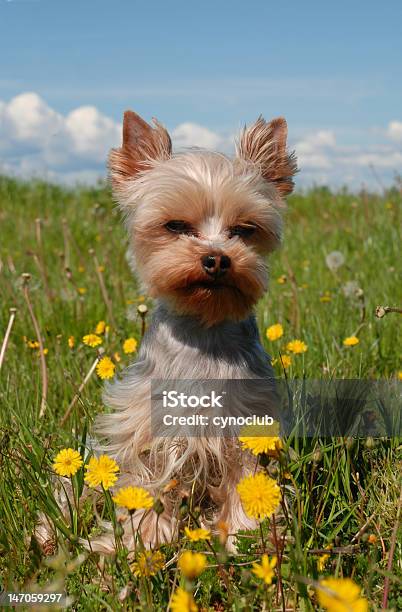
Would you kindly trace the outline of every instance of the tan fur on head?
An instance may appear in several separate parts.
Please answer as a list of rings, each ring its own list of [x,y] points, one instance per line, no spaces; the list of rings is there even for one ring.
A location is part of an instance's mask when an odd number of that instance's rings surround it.
[[[296,170],[295,158],[286,151],[286,120],[279,118],[267,123],[260,117],[254,125],[243,130],[237,148],[237,155],[233,160],[221,154],[197,150],[172,156],[170,139],[166,130],[155,121],[154,129],[133,112],[127,111],[124,116],[122,148],[111,151],[110,160],[111,179],[115,195],[126,215],[131,247],[138,275],[152,297],[165,299],[180,314],[196,315],[206,326],[212,326],[226,319],[241,320],[247,317],[267,287],[267,272],[264,256],[279,245],[282,229],[282,215],[285,205],[282,196],[291,191],[293,184],[291,177]],[[200,262],[203,256],[229,256],[231,265],[222,282],[213,284]],[[165,228],[172,221],[186,222],[192,233],[176,235]],[[232,236],[232,229],[243,224],[255,227],[254,235],[247,237]]]

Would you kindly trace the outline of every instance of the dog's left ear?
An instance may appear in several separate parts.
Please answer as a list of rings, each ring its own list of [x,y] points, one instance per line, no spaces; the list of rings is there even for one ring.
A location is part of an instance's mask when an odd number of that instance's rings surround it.
[[[170,158],[172,147],[170,136],[164,127],[155,119],[153,119],[154,127],[152,127],[142,119],[139,115],[129,109],[124,113],[123,128],[123,142],[121,148],[112,149],[109,156],[109,167],[111,180],[113,189],[118,193],[124,187],[127,180],[133,177],[141,171],[146,170],[147,166],[153,160]]]
[[[249,127],[244,127],[236,144],[236,149],[238,157],[252,162],[259,166],[261,173],[266,180],[274,184],[277,190],[281,195],[285,196],[292,192],[294,185],[292,177],[297,171],[297,162],[294,153],[289,153],[286,146],[287,132],[287,124],[285,119],[281,117],[274,119],[268,123],[260,116],[254,124]]]

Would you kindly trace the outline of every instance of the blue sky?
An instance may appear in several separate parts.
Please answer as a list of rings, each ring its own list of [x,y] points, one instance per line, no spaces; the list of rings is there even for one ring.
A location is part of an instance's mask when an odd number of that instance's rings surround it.
[[[229,151],[233,135],[244,122],[251,122],[261,113],[267,118],[282,114],[288,119],[290,144],[300,151],[300,185],[311,182],[346,183],[356,188],[373,182],[372,163],[385,184],[390,182],[395,171],[402,172],[402,8],[401,0],[336,2],[215,1],[192,2],[179,0],[149,2],[89,0],[0,0],[0,128],[3,132],[3,145],[0,137],[0,163],[6,171],[46,174],[56,178],[79,179],[102,173],[107,147],[117,143],[123,109],[132,108],[148,119],[155,115],[169,128],[178,146],[202,144]],[[82,141],[87,130],[89,146]]]

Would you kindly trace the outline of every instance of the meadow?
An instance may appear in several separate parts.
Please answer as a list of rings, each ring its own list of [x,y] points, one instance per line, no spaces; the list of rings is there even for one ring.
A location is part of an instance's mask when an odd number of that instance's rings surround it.
[[[0,585],[8,591],[67,592],[70,610],[184,610],[319,610],[402,610],[401,438],[289,437],[277,452],[259,454],[259,461],[281,489],[281,510],[277,526],[272,516],[262,520],[259,531],[239,535],[236,554],[228,555],[224,548],[225,528],[209,539],[194,541],[185,535],[184,528],[197,529],[197,509],[191,507],[191,500],[183,500],[183,538],[146,558],[140,542],[135,552],[120,546],[115,558],[102,558],[85,550],[78,541],[100,531],[98,516],[109,517],[119,538],[119,511],[107,489],[99,497],[96,516],[90,503],[79,500],[85,474],[81,466],[72,478],[76,504],[70,509],[71,521],[64,518],[53,495],[54,458],[62,448],[72,448],[83,454],[94,416],[105,409],[102,403],[102,376],[118,376],[133,361],[153,307],[151,299],[141,293],[126,261],[127,238],[107,186],[65,188],[38,181],[24,182],[0,176],[0,344],[9,330],[0,375]],[[260,331],[279,378],[402,379],[401,315],[397,312],[374,314],[378,306],[402,307],[402,270],[401,263],[402,191],[399,185],[382,193],[336,191],[318,187],[290,196],[283,247],[270,258],[270,289],[256,309]],[[46,512],[55,528],[55,537],[43,552],[33,537],[37,513]],[[330,588],[319,598],[321,580],[339,578],[336,588],[344,599],[337,599]],[[101,341],[95,348],[82,341],[85,335],[97,333]],[[185,549],[202,554],[179,561]],[[271,573],[264,555],[278,560]],[[358,588],[354,598],[349,577]]]

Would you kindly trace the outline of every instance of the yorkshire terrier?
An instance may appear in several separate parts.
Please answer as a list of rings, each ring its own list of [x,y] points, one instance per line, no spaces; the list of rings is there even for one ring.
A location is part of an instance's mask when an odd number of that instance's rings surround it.
[[[223,523],[230,534],[257,526],[243,510],[236,488],[238,481],[255,467],[233,436],[189,436],[178,427],[172,435],[155,435],[152,425],[151,386],[153,380],[258,380],[259,393],[264,392],[264,382],[273,380],[273,369],[260,341],[253,309],[266,290],[268,277],[266,258],[280,243],[285,205],[284,198],[293,190],[293,176],[297,170],[295,156],[286,150],[287,125],[284,117],[267,122],[261,117],[251,126],[243,129],[236,144],[236,154],[232,159],[219,153],[195,149],[172,155],[171,139],[165,128],[154,119],[152,127],[133,111],[124,114],[122,147],[111,150],[109,161],[110,177],[114,196],[124,214],[129,236],[129,250],[136,274],[148,295],[155,299],[156,305],[136,361],[124,374],[106,387],[104,401],[113,411],[98,417],[94,428],[98,437],[107,440],[101,451],[115,458],[121,468],[118,486],[140,485],[161,499],[161,511],[136,512],[133,517],[146,547],[171,541],[178,536],[180,505],[186,495],[199,513],[200,523],[214,530]],[[92,541],[92,549],[104,553],[114,552],[114,540],[109,534]],[[254,399],[249,384],[246,392],[238,394],[234,400],[252,413]],[[123,538],[132,546],[132,527],[129,519]]]

